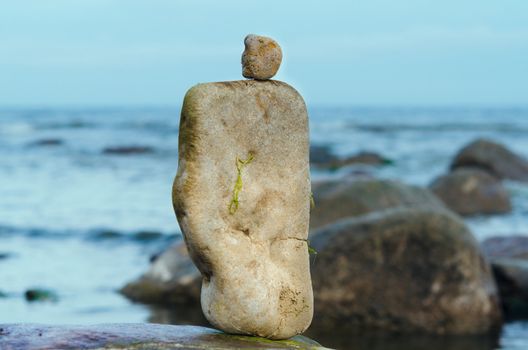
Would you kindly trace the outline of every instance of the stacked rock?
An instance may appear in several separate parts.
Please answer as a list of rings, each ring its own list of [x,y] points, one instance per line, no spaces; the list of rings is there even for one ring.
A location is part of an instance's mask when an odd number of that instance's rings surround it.
[[[245,49],[242,55],[242,73],[244,77],[257,80],[267,80],[273,77],[277,72],[280,66],[282,59],[282,51],[278,43],[274,40],[267,37],[250,34],[244,39]]]
[[[179,165],[173,188],[173,204],[190,256],[202,274],[201,305],[205,316],[215,327],[230,333],[257,335],[274,339],[285,339],[301,333],[311,324],[313,312],[313,296],[310,278],[308,236],[310,197],[308,118],[304,101],[297,91],[283,82],[267,80],[277,72],[282,56],[279,45],[273,39],[250,35],[245,38],[246,49],[242,57],[243,75],[253,80],[200,84],[187,91],[182,108],[179,136]]]

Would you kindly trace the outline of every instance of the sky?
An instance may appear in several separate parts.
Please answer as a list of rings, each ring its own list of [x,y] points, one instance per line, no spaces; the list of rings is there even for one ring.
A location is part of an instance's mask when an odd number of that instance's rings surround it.
[[[0,107],[93,106],[168,106],[179,105],[187,89],[198,83],[242,79],[240,60],[245,35],[250,33],[272,36],[283,48],[283,63],[275,79],[288,82],[299,90],[309,105],[424,106],[476,105],[483,106],[528,106],[528,0],[436,0],[296,1],[142,0],[21,0],[0,2]]]

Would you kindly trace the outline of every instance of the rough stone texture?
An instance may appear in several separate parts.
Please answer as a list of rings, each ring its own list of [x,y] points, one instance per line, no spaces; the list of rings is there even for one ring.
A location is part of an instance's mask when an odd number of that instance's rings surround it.
[[[266,349],[325,349],[317,343],[305,337],[300,336],[284,341],[273,341],[261,338],[229,335],[212,329],[202,327],[147,324],[106,324],[91,326],[56,326],[32,324],[7,324],[0,326],[0,349],[5,350],[34,349],[72,350],[83,349],[127,349],[131,350],[172,349]]]
[[[496,287],[488,264],[481,254],[477,243],[463,223],[454,215],[445,210],[441,211],[399,208],[355,218],[345,219],[318,231],[311,237],[311,245],[319,252],[312,267],[316,316],[312,327],[321,331],[336,332],[340,329],[348,332],[379,331],[440,334],[472,334],[485,333],[501,325],[501,314]]]
[[[303,332],[310,324],[313,312],[313,299],[311,285],[307,241],[310,199],[310,185],[308,155],[308,123],[306,109],[303,99],[293,88],[280,81],[243,81],[201,84],[187,91],[182,110],[179,139],[179,166],[173,189],[173,205],[191,257],[203,276],[201,295],[202,310],[211,324],[229,333],[252,334],[274,339],[287,338]],[[247,160],[251,154],[254,160],[242,168],[240,174],[242,185],[239,195],[239,207],[234,213],[230,212],[237,181],[237,159]]]
[[[528,182],[528,161],[520,156],[512,152],[503,145],[487,139],[477,139],[461,149],[455,157],[451,165],[451,169],[462,167],[479,167],[500,178],[510,179],[514,180]]]
[[[482,243],[483,250],[490,260],[498,286],[505,315],[509,318],[526,318],[528,315],[528,236],[508,236],[504,237],[494,237],[488,239]]]
[[[260,80],[266,80],[272,78],[277,72],[280,66],[282,59],[282,52],[280,47],[277,42],[270,38],[262,36],[252,35],[250,34],[244,39],[245,49],[242,55],[242,73],[244,77]]]
[[[313,230],[343,218],[362,215],[372,212],[396,207],[435,208],[444,208],[443,204],[429,190],[395,181],[385,180],[336,180],[313,183],[313,191],[315,206],[311,211],[310,222],[310,229]]]
[[[461,215],[466,216],[485,214],[496,214],[511,212],[511,203],[508,193],[498,178],[491,175],[485,171],[477,168],[458,168],[451,172],[439,177],[430,185],[430,189],[452,210]]]
[[[200,305],[200,300],[201,276],[198,270],[191,260],[184,242],[179,242],[174,245],[162,253],[158,258],[154,260],[149,269],[145,274],[138,279],[127,284],[120,291],[131,300],[151,304],[184,305],[187,307],[195,307]]]

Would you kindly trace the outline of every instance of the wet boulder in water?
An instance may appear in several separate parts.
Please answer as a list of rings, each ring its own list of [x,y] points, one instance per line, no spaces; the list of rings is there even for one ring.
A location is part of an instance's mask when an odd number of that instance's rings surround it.
[[[26,290],[24,294],[26,301],[31,302],[55,302],[59,299],[58,295],[55,291],[47,289],[35,288],[34,289],[30,289]]]
[[[528,160],[513,152],[501,144],[487,139],[477,139],[461,149],[455,157],[451,165],[452,170],[462,167],[477,167],[482,169],[501,179],[507,179],[528,182]]]
[[[505,258],[527,260],[528,262],[528,235],[512,235],[510,236],[502,236],[487,238],[482,244],[483,251],[490,259],[499,258]]]
[[[443,209],[444,205],[429,190],[415,186],[407,185],[397,181],[372,179],[368,180],[353,180],[341,179],[314,183],[312,187],[315,204],[311,211],[310,220],[310,229],[313,230],[341,219],[365,214],[376,211],[397,207],[432,208]]]
[[[310,154],[309,158],[311,164],[318,166],[331,162],[339,160],[338,158],[332,151],[330,145],[315,145],[311,144],[310,147]]]
[[[351,332],[373,331],[439,334],[477,334],[496,329],[501,323],[501,312],[496,288],[489,265],[481,254],[478,244],[462,221],[445,210],[435,210],[399,208],[354,218],[344,219],[317,231],[311,236],[311,244],[318,253],[312,268],[316,315],[312,327],[322,333],[342,331]]]
[[[32,146],[41,146],[45,147],[54,146],[59,146],[64,144],[64,142],[62,139],[54,138],[47,138],[43,139],[39,139],[29,144]]]
[[[508,192],[502,184],[500,180],[483,170],[476,168],[456,168],[455,170],[438,178],[431,183],[430,188],[450,209],[461,215],[466,216],[484,214],[496,214],[507,213],[511,211],[511,204]]]
[[[103,150],[103,154],[114,155],[126,155],[145,154],[154,153],[154,149],[152,147],[148,146],[137,146],[133,145],[135,146],[113,146],[105,147]]]
[[[138,279],[127,284],[119,291],[125,296],[134,301],[150,304],[175,305],[200,313],[200,291],[202,278],[198,270],[192,262],[190,258],[186,247],[183,241],[174,245],[159,255],[152,263],[148,271]]]
[[[505,315],[510,318],[526,318],[528,315],[528,236],[506,236],[504,237],[494,237],[488,239],[482,243],[483,250],[491,262],[493,270],[498,286]]]

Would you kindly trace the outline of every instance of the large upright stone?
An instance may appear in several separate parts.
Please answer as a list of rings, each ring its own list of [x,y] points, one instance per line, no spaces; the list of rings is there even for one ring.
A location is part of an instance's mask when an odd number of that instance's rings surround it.
[[[301,96],[289,85],[276,81],[255,81],[251,80],[200,84],[190,89],[185,97],[181,116],[179,142],[179,166],[173,189],[173,205],[190,254],[203,276],[201,299],[202,309],[206,317],[214,326],[231,333],[258,335],[274,339],[287,338],[303,332],[310,324],[313,312],[313,305],[307,241],[310,199],[308,120],[305,104]]]

